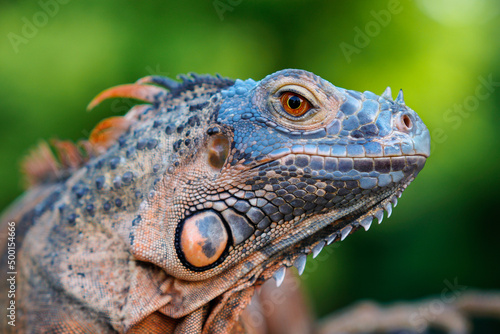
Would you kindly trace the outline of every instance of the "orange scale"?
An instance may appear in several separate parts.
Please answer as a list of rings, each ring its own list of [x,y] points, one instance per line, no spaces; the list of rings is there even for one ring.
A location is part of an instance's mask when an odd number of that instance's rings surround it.
[[[188,217],[184,223],[180,237],[180,247],[186,261],[193,266],[200,268],[208,266],[216,262],[222,255],[228,243],[229,237],[225,226],[220,217],[212,211],[205,211],[189,217]]]

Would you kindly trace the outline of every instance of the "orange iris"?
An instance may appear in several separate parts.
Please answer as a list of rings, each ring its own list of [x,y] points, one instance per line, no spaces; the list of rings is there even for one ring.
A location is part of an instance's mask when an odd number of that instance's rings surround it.
[[[298,94],[291,92],[285,92],[280,98],[281,103],[285,111],[292,116],[297,117],[304,115],[307,111],[311,109],[311,105],[305,98]]]

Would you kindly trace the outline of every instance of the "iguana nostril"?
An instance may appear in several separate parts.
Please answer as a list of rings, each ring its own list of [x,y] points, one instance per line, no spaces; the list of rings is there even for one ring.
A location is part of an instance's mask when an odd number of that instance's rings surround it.
[[[400,118],[397,123],[397,126],[400,131],[405,132],[412,130],[413,126],[413,122],[411,118],[408,114],[402,114],[400,117]]]
[[[412,122],[408,115],[403,115],[402,120],[405,126],[409,129],[413,128],[412,127]]]

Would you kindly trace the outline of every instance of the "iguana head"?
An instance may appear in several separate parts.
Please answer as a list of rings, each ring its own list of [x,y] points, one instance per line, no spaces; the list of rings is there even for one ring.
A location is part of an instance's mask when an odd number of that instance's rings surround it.
[[[138,155],[134,179],[139,189],[146,189],[134,220],[124,225],[123,234],[129,238],[131,252],[137,260],[153,263],[178,282],[167,291],[173,296],[170,303],[163,308],[164,313],[175,318],[186,315],[223,294],[229,295],[258,285],[276,273],[278,281],[283,277],[283,267],[294,265],[302,272],[307,254],[317,255],[325,245],[344,238],[361,227],[368,229],[373,219],[382,220],[384,209],[389,216],[401,193],[422,169],[430,152],[430,132],[415,112],[404,104],[402,91],[393,101],[389,87],[380,97],[368,91],[363,93],[339,88],[309,72],[298,70],[283,70],[268,76],[261,81],[210,79],[205,77],[185,78],[182,87],[169,79],[155,77],[143,79],[133,90],[142,92],[128,95],[153,102],[153,111],[146,110],[131,127],[120,145],[125,153],[130,139]],[[170,93],[151,88],[145,83],[152,83],[169,88]],[[106,92],[95,101],[118,95],[116,90]]]
[[[171,216],[164,219],[173,222],[164,229],[166,269],[169,274],[186,280],[203,280],[219,274],[258,252],[267,259],[257,265],[264,266],[270,261],[288,264],[309,253],[319,251],[324,245],[345,237],[360,226],[368,228],[373,218],[382,219],[384,208],[390,215],[392,206],[403,191],[423,167],[429,154],[429,132],[417,114],[404,104],[402,92],[394,102],[388,89],[381,97],[369,92],[360,93],[339,88],[311,73],[299,70],[284,70],[273,74],[258,82],[252,80],[238,81],[211,97],[212,114],[198,145],[192,148],[194,156],[179,169],[179,174],[169,178],[169,188],[174,187],[179,195],[169,199]],[[303,260],[299,260],[298,267],[302,270]]]

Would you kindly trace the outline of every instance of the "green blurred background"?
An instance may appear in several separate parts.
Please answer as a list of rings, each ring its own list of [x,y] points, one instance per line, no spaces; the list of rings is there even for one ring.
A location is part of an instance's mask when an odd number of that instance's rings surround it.
[[[404,194],[392,217],[368,231],[357,233],[308,264],[304,280],[316,313],[321,316],[364,298],[385,302],[440,294],[447,286],[444,280],[455,281],[469,289],[500,289],[499,257],[500,223],[498,217],[500,180],[499,176],[500,86],[500,2],[493,0],[452,0],[272,1],[230,0],[212,1],[83,1],[43,0],[39,1],[3,1],[0,5],[0,140],[1,165],[0,208],[4,208],[22,192],[18,162],[38,140],[54,137],[76,140],[86,136],[98,121],[111,115],[122,114],[130,107],[125,101],[110,102],[89,113],[84,107],[102,89],[152,74],[172,76],[189,72],[220,74],[231,77],[259,79],[282,68],[300,68],[314,72],[337,86],[380,94],[389,85],[395,90],[404,87],[406,103],[418,112],[431,131],[433,140],[432,155],[420,175]]]

